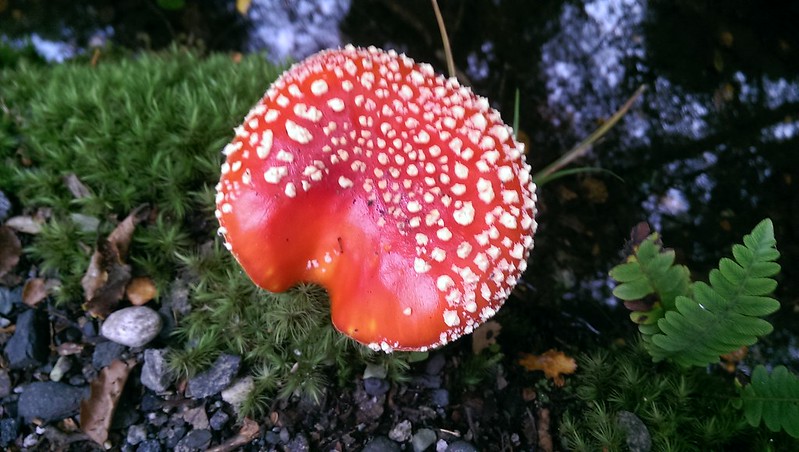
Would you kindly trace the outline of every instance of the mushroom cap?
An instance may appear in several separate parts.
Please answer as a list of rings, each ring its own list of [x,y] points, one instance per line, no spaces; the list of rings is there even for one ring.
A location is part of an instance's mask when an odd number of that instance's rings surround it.
[[[339,331],[376,350],[426,350],[446,343],[470,332],[497,312],[525,269],[535,230],[535,189],[521,146],[486,99],[476,95],[453,79],[435,75],[431,65],[418,63],[393,51],[350,47],[319,52],[290,68],[276,80],[235,131],[235,139],[222,150],[226,157],[217,189],[216,213],[226,245],[252,280],[261,288],[280,293],[301,282],[319,283],[329,292],[332,322]]]

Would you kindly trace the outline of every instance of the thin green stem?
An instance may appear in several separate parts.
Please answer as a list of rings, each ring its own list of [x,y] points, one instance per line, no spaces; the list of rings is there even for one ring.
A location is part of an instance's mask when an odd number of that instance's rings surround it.
[[[576,146],[533,176],[533,181],[538,184],[541,181],[545,181],[555,172],[566,166],[589,151],[592,145],[611,129],[627,112],[638,98],[646,90],[646,85],[641,85],[636,91],[625,103],[622,107],[618,110],[605,122],[590,135]]]
[[[448,70],[449,77],[456,77],[454,62],[449,41],[444,22],[437,0],[431,0],[434,11],[440,32]]]

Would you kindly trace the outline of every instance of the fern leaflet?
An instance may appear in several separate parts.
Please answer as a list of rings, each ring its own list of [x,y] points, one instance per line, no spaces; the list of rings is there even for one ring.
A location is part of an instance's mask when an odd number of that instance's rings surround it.
[[[734,401],[736,406],[743,409],[747,422],[753,426],[758,426],[762,420],[771,431],[778,431],[783,428],[789,435],[799,438],[799,378],[791,373],[783,366],[777,366],[770,375],[762,365],[757,365],[754,370],[751,379],[751,383],[740,389],[740,399]]]
[[[668,357],[679,364],[703,366],[718,361],[720,355],[729,353],[741,347],[754,344],[758,338],[772,332],[771,324],[760,318],[776,311],[779,307],[778,301],[768,296],[776,287],[776,281],[769,278],[779,272],[780,266],[774,261],[779,257],[771,221],[767,219],[756,225],[751,234],[744,237],[744,244],[732,247],[735,260],[725,258],[720,261],[719,268],[711,271],[709,277],[710,284],[699,282],[693,284],[693,297],[678,296],[675,301],[675,310],[667,312],[656,324],[662,332],[652,335],[649,350],[656,362]]]
[[[680,265],[674,265],[675,255],[674,250],[665,250],[661,247],[658,234],[654,232],[636,247],[633,254],[629,256],[626,262],[611,269],[610,276],[619,283],[613,291],[614,295],[624,301],[626,306],[633,311],[630,315],[631,320],[639,325],[639,329],[645,343],[649,343],[651,335],[660,332],[656,322],[668,311],[675,309],[675,301],[678,296],[689,295],[691,282],[687,267]]]

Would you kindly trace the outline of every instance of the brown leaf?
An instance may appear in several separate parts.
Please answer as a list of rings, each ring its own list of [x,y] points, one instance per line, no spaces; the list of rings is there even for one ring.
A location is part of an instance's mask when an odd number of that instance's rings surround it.
[[[27,306],[35,307],[51,293],[54,288],[59,286],[60,282],[54,279],[32,278],[25,282],[22,293],[22,300]]]
[[[550,432],[550,419],[549,410],[546,408],[539,408],[538,413],[538,432],[537,430],[538,438],[538,443],[539,449],[545,452],[551,452],[554,450],[552,438]]]
[[[251,5],[251,0],[236,0],[236,8],[239,13],[246,16],[249,9]]]
[[[124,262],[128,252],[130,242],[136,226],[146,215],[146,206],[141,206],[136,209],[112,231],[106,239],[99,241],[97,248],[91,257],[89,266],[81,281],[87,303],[83,307],[93,316],[103,318],[110,314],[122,298],[131,276],[130,267]]]
[[[126,289],[126,295],[128,300],[135,306],[140,306],[145,304],[157,296],[157,289],[151,278],[147,277],[136,277],[131,280]]]
[[[21,242],[12,229],[6,226],[0,226],[0,276],[4,275],[16,266],[19,261],[22,251]]]
[[[68,173],[63,179],[68,191],[72,194],[74,198],[79,199],[88,197],[92,195],[91,191],[81,182],[75,173]]]
[[[128,377],[131,371],[137,363],[133,358],[126,361],[116,360],[102,370],[97,377],[90,385],[90,398],[81,401],[80,412],[80,418],[81,430],[91,439],[103,447],[108,438],[108,433],[114,413]]]
[[[40,233],[42,229],[43,219],[32,216],[17,216],[9,218],[6,222],[6,226],[15,230],[21,232],[33,235]]]
[[[244,418],[242,427],[238,434],[224,441],[224,442],[217,446],[207,449],[207,452],[226,452],[234,450],[245,445],[260,435],[260,425],[256,422],[249,418]]]
[[[485,349],[496,343],[496,339],[501,331],[501,326],[496,320],[489,320],[475,330],[472,335],[472,348],[475,355],[479,354]]]
[[[540,355],[525,354],[518,362],[528,371],[535,371],[539,370],[543,371],[546,377],[552,379],[557,386],[563,386],[564,382],[562,374],[571,374],[576,370],[577,366],[576,361],[572,358],[567,356],[562,352],[552,349]]]

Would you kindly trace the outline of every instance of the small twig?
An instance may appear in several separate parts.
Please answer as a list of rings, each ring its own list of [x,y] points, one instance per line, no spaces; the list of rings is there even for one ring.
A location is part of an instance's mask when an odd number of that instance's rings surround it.
[[[444,22],[437,0],[431,0],[434,11],[441,35],[443,47],[445,54],[448,71],[450,77],[455,77],[456,75],[455,67],[450,45]]]
[[[546,179],[554,173],[588,152],[593,144],[613,127],[623,117],[646,88],[646,85],[641,85],[636,91],[625,103],[622,107],[618,110],[604,123],[585,139],[569,151],[554,162],[544,168],[533,176],[534,182],[538,183],[542,180]]]

